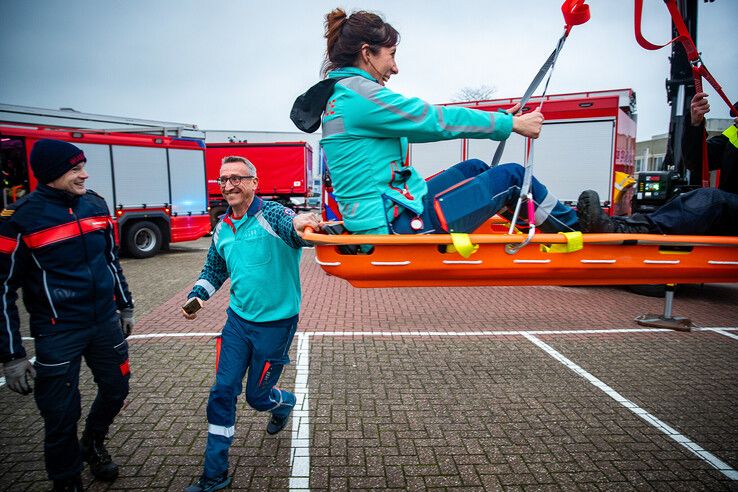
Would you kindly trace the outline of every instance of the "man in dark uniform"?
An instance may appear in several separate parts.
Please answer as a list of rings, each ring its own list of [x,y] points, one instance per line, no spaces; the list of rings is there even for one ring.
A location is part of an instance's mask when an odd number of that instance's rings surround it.
[[[114,481],[118,475],[118,466],[111,458],[104,445],[109,426],[122,407],[129,390],[129,370],[127,338],[133,327],[133,302],[119,264],[109,211],[103,198],[86,188],[85,154],[73,144],[56,140],[40,140],[33,147],[30,158],[32,170],[39,184],[36,190],[2,212],[0,223],[0,328],[0,355],[8,388],[25,396],[33,391],[32,382],[35,377],[35,399],[45,424],[44,450],[47,473],[57,491],[83,491],[80,475],[85,460],[89,463],[92,474],[99,480]],[[82,439],[78,441],[77,424],[81,414],[79,383],[80,364],[83,355],[98,385],[98,392],[87,419]],[[30,315],[30,328],[35,344],[35,362],[31,364],[22,345],[16,301],[18,287],[22,287],[24,304]]]
[[[717,170],[720,172],[718,188],[731,193],[738,194],[738,116],[732,108],[729,115],[734,119],[734,123],[720,134],[707,138],[707,154],[708,170],[713,171]],[[700,184],[702,179],[703,140],[705,136],[705,116],[710,110],[706,92],[699,92],[693,98],[690,105],[690,113],[686,127],[683,142],[683,146],[686,166],[690,171],[690,183],[695,184]],[[738,100],[732,105],[738,109]]]

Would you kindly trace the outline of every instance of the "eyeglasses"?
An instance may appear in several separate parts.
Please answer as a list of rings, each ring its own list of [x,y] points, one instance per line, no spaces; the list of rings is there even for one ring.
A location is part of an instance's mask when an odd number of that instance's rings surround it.
[[[218,184],[223,188],[229,180],[234,187],[240,184],[242,180],[255,179],[255,176],[243,176],[234,175],[230,176],[221,176],[216,180]]]

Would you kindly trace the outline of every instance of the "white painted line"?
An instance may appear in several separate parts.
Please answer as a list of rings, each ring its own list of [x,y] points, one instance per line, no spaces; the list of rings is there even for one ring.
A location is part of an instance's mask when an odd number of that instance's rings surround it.
[[[738,336],[734,334],[728,333],[726,330],[717,328],[706,328],[703,330],[714,332],[719,334],[733,339],[738,340]]]
[[[551,260],[549,259],[537,260],[530,259],[530,260],[519,259],[515,259],[512,263],[519,264],[547,264],[551,262]]]
[[[613,259],[611,259],[593,260],[583,259],[579,261],[584,264],[615,264],[617,260]]]
[[[681,434],[666,423],[657,418],[626,398],[544,342],[532,335],[524,334],[524,337],[575,373],[582,377],[604,392],[614,400],[688,450],[696,456],[718,470],[732,480],[738,480],[738,470],[734,469],[714,455],[692,441],[687,437]]]
[[[645,264],[664,264],[673,265],[680,264],[680,260],[649,260],[647,259],[642,261]]]
[[[709,259],[708,264],[715,265],[738,265],[738,261],[722,261],[714,260],[710,260]]]
[[[500,330],[492,331],[448,332],[421,331],[403,332],[380,332],[366,331],[362,332],[336,331],[304,332],[302,336],[353,336],[380,337],[391,336],[395,337],[406,336],[472,337],[477,336],[524,336],[525,334],[536,335],[606,334],[651,332],[656,333],[674,333],[671,329],[648,328],[620,328],[616,329],[592,329],[570,330],[526,330],[510,331]],[[178,337],[214,337],[221,334],[217,332],[196,332],[186,333],[165,332],[161,333],[130,335],[127,340]],[[693,332],[700,331],[738,331],[738,327],[699,327],[691,329]],[[23,337],[23,341],[33,341],[33,337]]]
[[[289,486],[290,491],[309,491],[310,461],[309,449],[310,445],[308,378],[309,370],[309,337],[301,332],[298,336],[295,388],[294,392],[297,400],[292,416],[291,450]]]
[[[170,337],[213,337],[218,336],[222,333],[218,332],[194,332],[192,333],[161,333],[132,335],[127,338],[127,340],[156,338],[163,337],[165,338]]]
[[[442,262],[443,264],[452,265],[476,265],[481,264],[484,262],[481,260],[443,260]]]

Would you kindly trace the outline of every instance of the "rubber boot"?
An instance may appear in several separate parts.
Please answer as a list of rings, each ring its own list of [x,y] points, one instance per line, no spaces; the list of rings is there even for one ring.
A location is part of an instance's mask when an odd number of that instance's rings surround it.
[[[89,464],[92,475],[99,480],[110,482],[114,481],[118,478],[119,469],[118,465],[113,461],[104,444],[105,436],[91,433],[85,431],[80,442],[80,447],[83,455],[83,459]]]

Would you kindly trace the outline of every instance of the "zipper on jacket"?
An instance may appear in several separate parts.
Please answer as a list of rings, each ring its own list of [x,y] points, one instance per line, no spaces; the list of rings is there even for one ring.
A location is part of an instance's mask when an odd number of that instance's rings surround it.
[[[93,313],[95,322],[97,322],[98,317],[97,308],[97,299],[96,284],[94,274],[89,264],[89,258],[87,246],[84,233],[79,219],[76,215],[70,206],[69,212],[77,223],[80,233],[80,239],[82,243],[84,251],[85,265],[89,273],[93,288]]]

